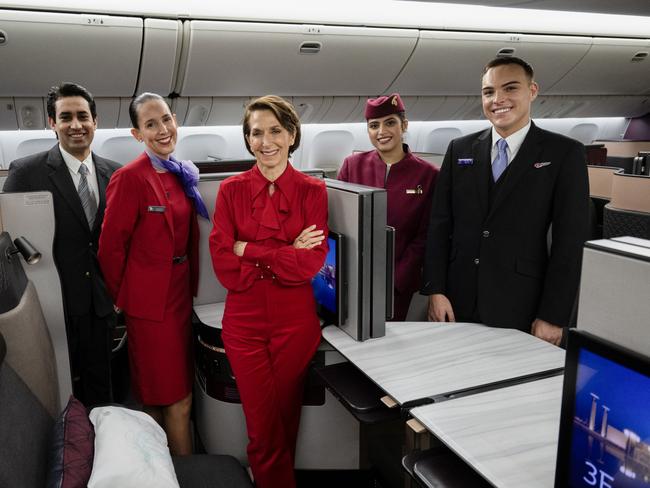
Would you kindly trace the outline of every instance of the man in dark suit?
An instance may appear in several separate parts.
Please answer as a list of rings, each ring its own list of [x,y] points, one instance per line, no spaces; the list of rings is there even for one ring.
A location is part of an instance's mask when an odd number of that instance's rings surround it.
[[[495,58],[484,67],[482,79],[482,103],[485,116],[493,124],[490,129],[453,140],[449,146],[438,178],[432,206],[425,259],[423,294],[429,295],[429,319],[435,321],[464,321],[523,330],[557,345],[561,342],[563,328],[570,325],[576,301],[582,257],[582,246],[588,235],[588,180],[583,145],[567,137],[540,129],[530,120],[531,105],[538,93],[531,66],[517,57]],[[547,248],[547,235],[551,227],[551,247]]]
[[[49,90],[47,102],[48,120],[58,139],[58,144],[48,151],[22,158],[11,163],[3,191],[10,192],[48,191],[53,195],[55,219],[55,233],[53,247],[54,260],[61,280],[74,395],[87,405],[112,401],[110,366],[110,333],[115,320],[113,305],[106,290],[97,261],[97,247],[105,206],[105,189],[112,173],[120,166],[116,163],[99,157],[91,152],[90,148],[97,125],[95,102],[91,94],[83,87],[69,82]]]

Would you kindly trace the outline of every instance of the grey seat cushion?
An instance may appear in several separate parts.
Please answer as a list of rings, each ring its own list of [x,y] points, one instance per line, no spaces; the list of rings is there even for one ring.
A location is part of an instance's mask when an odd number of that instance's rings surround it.
[[[253,484],[239,461],[232,456],[195,454],[190,456],[173,456],[173,462],[180,488],[252,488]]]
[[[9,365],[0,358],[0,487],[42,488],[45,484],[45,477],[48,455],[48,446],[53,423],[53,419]],[[4,356],[5,345],[4,340],[0,334],[0,356]]]

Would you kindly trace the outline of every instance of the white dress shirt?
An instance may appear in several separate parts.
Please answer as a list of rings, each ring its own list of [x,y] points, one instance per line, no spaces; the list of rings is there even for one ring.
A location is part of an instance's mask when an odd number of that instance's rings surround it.
[[[505,138],[507,145],[508,163],[507,161],[508,166],[516,156],[531,126],[531,121],[529,120],[528,124],[523,127],[509,136]],[[497,132],[493,126],[492,128],[492,140],[491,159],[492,163],[496,159],[498,152],[497,143],[502,137]]]
[[[81,177],[79,170],[82,161],[80,161],[74,156],[67,152],[59,145],[62,156],[72,178],[75,188],[78,188]],[[88,169],[87,182],[88,180],[89,189],[95,198],[98,208],[99,206],[99,191],[95,166],[92,159],[92,152],[88,156],[83,162]]]

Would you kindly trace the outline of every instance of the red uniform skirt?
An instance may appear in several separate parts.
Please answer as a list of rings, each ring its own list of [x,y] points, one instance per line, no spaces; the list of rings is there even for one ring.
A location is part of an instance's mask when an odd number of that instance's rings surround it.
[[[192,299],[190,290],[189,261],[173,265],[163,321],[153,321],[126,315],[131,380],[134,396],[145,405],[170,405],[184,398],[191,392],[192,388],[191,320]]]

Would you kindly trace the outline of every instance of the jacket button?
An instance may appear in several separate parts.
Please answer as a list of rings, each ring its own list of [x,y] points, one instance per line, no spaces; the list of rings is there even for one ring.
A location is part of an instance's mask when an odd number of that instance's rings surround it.
[[[490,236],[490,232],[486,230],[485,229],[482,233],[482,235],[485,239],[486,238]]]
[[[480,261],[479,258],[475,258],[474,260],[474,264],[477,265],[479,265]]]
[[[86,272],[85,273],[85,277],[89,278],[90,276],[90,272],[88,271]]]
[[[89,247],[92,247],[93,245],[93,243],[91,242],[89,242]]]

